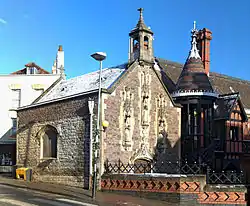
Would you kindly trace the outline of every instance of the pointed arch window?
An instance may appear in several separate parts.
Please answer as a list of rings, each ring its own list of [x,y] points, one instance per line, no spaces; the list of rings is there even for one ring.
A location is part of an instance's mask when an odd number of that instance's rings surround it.
[[[57,158],[57,138],[58,134],[57,129],[51,126],[48,125],[39,131],[40,143],[40,155],[42,159],[51,158]]]
[[[144,36],[144,49],[148,49],[149,47],[149,40],[147,36]]]

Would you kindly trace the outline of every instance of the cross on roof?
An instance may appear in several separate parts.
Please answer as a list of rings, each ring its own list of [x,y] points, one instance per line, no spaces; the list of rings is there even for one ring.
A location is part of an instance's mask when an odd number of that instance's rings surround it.
[[[140,9],[136,9],[140,12],[140,19],[142,19],[143,15],[143,10],[145,9],[141,8],[138,8]]]

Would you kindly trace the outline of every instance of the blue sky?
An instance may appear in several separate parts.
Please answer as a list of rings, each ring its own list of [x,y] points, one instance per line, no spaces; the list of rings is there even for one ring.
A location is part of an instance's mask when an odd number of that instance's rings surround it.
[[[34,61],[43,68],[50,70],[56,55],[58,45],[62,43],[65,53],[65,67],[68,78],[80,75],[98,69],[98,64],[89,55],[96,51],[105,51],[108,56],[103,65],[106,67],[121,64],[127,61],[128,53],[129,32],[136,24],[139,16],[137,8],[144,7],[144,22],[154,31],[154,48],[155,56],[183,63],[187,57],[190,47],[190,33],[195,19],[199,29],[206,27],[213,31],[213,39],[211,43],[211,71],[217,72],[250,80],[250,39],[250,1],[246,0],[231,1],[227,0],[213,0],[207,1],[195,0],[191,1],[181,0],[170,1],[162,0],[94,0],[32,0],[0,0],[0,73],[5,74],[23,68],[24,64]]]

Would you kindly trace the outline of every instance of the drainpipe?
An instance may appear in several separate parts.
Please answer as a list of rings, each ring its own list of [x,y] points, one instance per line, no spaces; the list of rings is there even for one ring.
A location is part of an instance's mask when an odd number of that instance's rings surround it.
[[[89,139],[90,143],[90,148],[89,163],[90,164],[89,167],[89,176],[92,177],[93,169],[92,170],[93,154],[93,116],[94,100],[90,98],[89,97],[88,104],[89,111],[90,117],[90,141]],[[90,186],[89,184],[89,188],[90,190]],[[91,177],[90,179],[92,179]]]

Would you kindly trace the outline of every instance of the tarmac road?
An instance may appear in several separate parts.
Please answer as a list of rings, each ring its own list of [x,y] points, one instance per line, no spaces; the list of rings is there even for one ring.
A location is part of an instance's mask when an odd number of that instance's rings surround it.
[[[93,201],[90,195],[84,190],[75,188],[57,185],[43,183],[27,182],[21,181],[5,178],[0,178],[0,206],[61,206],[75,206],[79,205],[86,206],[175,206],[180,204],[175,204],[164,201],[141,198],[137,196],[133,196],[122,194],[118,194],[102,192],[98,192],[97,195],[96,201]]]
[[[19,206],[71,206],[75,206],[79,205],[88,206],[97,206],[97,204],[90,203],[84,202],[74,199],[70,199],[61,195],[57,195],[49,193],[39,192],[23,188],[12,187],[6,185],[0,184],[0,206],[14,206],[12,205]]]

